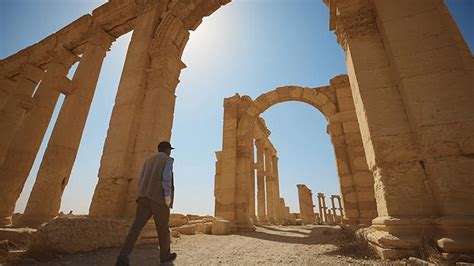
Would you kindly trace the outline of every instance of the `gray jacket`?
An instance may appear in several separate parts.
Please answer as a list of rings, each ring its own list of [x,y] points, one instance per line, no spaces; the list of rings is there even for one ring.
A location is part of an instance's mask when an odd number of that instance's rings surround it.
[[[139,185],[138,198],[142,197],[150,199],[158,203],[165,203],[164,197],[171,196],[171,202],[170,207],[172,208],[174,199],[174,195],[173,164],[174,159],[162,152],[152,156],[146,160],[143,166],[141,174],[139,178]]]

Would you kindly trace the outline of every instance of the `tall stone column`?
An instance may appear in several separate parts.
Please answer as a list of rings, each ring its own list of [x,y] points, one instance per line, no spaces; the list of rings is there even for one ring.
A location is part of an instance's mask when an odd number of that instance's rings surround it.
[[[372,221],[374,233],[369,236],[369,242],[381,257],[390,259],[406,256],[419,247],[423,234],[437,234],[442,231],[437,226],[446,228],[446,235],[439,235],[439,247],[445,252],[473,252],[472,243],[460,227],[474,224],[472,204],[463,204],[473,201],[473,182],[469,182],[473,173],[472,145],[465,144],[473,130],[472,93],[472,82],[472,56],[458,40],[459,36],[452,28],[452,20],[445,13],[443,1],[430,0],[414,7],[410,1],[402,4],[398,0],[386,1],[371,1],[373,5],[357,1],[339,1],[333,19],[338,39],[346,52],[346,63],[359,124],[369,169],[373,172],[378,217]],[[456,244],[452,244],[453,239],[460,239]]]
[[[238,114],[240,100],[240,96],[236,95],[232,97],[224,99],[223,135],[222,142],[222,150],[218,155],[218,166],[220,169],[220,175],[216,177],[214,194],[215,196],[215,217],[221,217],[230,221],[235,221],[235,209],[236,165],[237,132]]]
[[[317,194],[318,200],[319,211],[320,219],[321,223],[323,224],[327,223],[326,207],[325,198],[325,197],[323,193],[319,193]]]
[[[264,224],[268,222],[266,211],[266,204],[265,181],[264,158],[264,149],[265,145],[264,140],[258,139],[254,142],[256,143],[257,153],[257,204],[258,218],[259,222]]]
[[[96,26],[92,31],[77,69],[72,80],[72,89],[65,99],[57,119],[40,166],[33,189],[30,195],[24,214],[21,218],[21,224],[25,226],[34,227],[57,216],[59,211],[63,192],[68,182],[79,147],[82,135],[84,129],[104,58],[111,44],[116,39],[104,31],[101,26]]]
[[[0,184],[9,184],[0,187],[0,224],[4,225],[11,223],[11,216],[14,210],[16,202],[22,190],[32,166],[48,126],[61,91],[69,91],[70,81],[66,76],[73,63],[79,58],[63,47],[58,47],[53,59],[46,67],[47,72],[45,76],[33,97],[35,102],[32,108],[26,114],[11,143],[3,163],[0,167]]]
[[[272,167],[273,177],[275,184],[274,183],[275,191],[274,196],[275,200],[273,200],[277,203],[280,202],[280,185],[279,181],[278,158],[274,152],[271,157],[272,163]],[[283,211],[280,204],[276,204],[275,207],[275,214],[276,220],[278,224],[281,224],[284,218],[283,215]]]
[[[157,3],[162,1],[154,1],[155,4],[146,5],[140,8],[134,25],[134,29],[127,53],[109,126],[105,142],[98,175],[99,178],[89,210],[89,215],[105,217],[123,217],[125,211],[128,188],[132,178],[129,173],[130,163],[136,136],[145,93],[147,71],[150,67],[150,61],[149,48],[160,19],[161,12],[166,8]]]
[[[180,19],[173,16],[167,16],[161,23],[156,32],[149,50],[151,61],[151,67],[148,71],[146,88],[136,137],[130,167],[128,174],[132,179],[128,188],[126,217],[132,218],[135,216],[138,177],[145,160],[153,154],[157,152],[157,146],[160,141],[170,141],[174,115],[176,97],[175,93],[181,71],[186,66],[181,60],[182,50],[189,37],[189,33]]]
[[[298,184],[297,186],[298,190],[299,202],[300,209],[301,219],[303,219],[303,223],[310,224],[314,223],[315,217],[314,212],[314,208],[311,190],[305,185],[303,184]]]
[[[255,203],[255,165],[256,167],[254,155],[255,151],[254,152],[255,146],[253,138],[251,142],[250,155],[250,160],[251,164],[249,176],[248,199],[249,203],[249,213],[250,217],[253,221],[255,224],[257,221]]]
[[[10,95],[5,99],[5,103],[0,109],[0,164],[3,162],[9,146],[14,136],[19,124],[20,124],[26,111],[30,108],[33,103],[32,100],[32,95],[36,86],[38,81],[42,79],[44,72],[45,71],[31,64],[25,63],[20,70],[20,74],[15,78],[16,82],[14,84],[10,84]]]
[[[273,175],[272,158],[272,152],[269,147],[265,147],[265,180],[266,192],[267,214],[267,218],[271,224],[276,224],[276,204],[275,197],[276,191],[275,186],[276,188],[275,180]]]

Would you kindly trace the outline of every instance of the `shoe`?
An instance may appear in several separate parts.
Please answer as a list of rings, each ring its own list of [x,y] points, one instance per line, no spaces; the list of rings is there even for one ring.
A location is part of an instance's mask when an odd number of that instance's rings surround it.
[[[129,266],[129,260],[127,259],[125,259],[119,256],[118,258],[117,256],[117,260],[115,266]]]
[[[161,262],[161,263],[165,263],[172,262],[177,258],[177,254],[175,253],[170,253],[170,254],[167,259],[166,259],[162,261]]]

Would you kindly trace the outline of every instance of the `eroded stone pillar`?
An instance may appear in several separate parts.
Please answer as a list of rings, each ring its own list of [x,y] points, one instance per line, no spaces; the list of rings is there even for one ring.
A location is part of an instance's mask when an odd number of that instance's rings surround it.
[[[4,225],[11,223],[11,216],[14,210],[16,202],[22,190],[32,166],[48,126],[61,91],[69,91],[71,81],[66,76],[73,63],[79,58],[63,47],[58,47],[51,62],[47,64],[45,76],[33,97],[35,103],[31,109],[27,112],[10,145],[3,163],[0,167],[0,184],[9,184],[0,187],[0,223]]]
[[[317,194],[318,200],[319,211],[320,217],[320,222],[323,224],[327,223],[326,208],[325,197],[323,193],[319,193]]]
[[[255,151],[254,152],[255,146],[253,138],[251,142],[250,155],[250,160],[251,166],[250,164],[249,178],[248,182],[249,182],[248,192],[249,212],[250,217],[255,224],[257,221],[255,206],[255,165],[256,167],[254,155]]]
[[[265,181],[264,158],[264,149],[265,145],[264,140],[258,138],[255,142],[257,150],[256,155],[257,153],[257,199],[257,203],[258,219],[260,223],[267,223],[268,221],[266,213],[266,204]]]
[[[35,88],[38,82],[43,78],[44,70],[31,64],[26,63],[21,66],[20,74],[15,77],[15,82],[9,80],[3,79],[2,86],[4,90],[9,90],[10,92],[4,100],[4,104],[0,105],[0,164],[3,162],[9,146],[15,134],[16,130],[21,122],[26,111],[31,108],[34,103],[32,97]]]
[[[72,170],[88,115],[90,107],[95,91],[103,60],[111,44],[116,39],[107,33],[99,25],[91,31],[91,36],[87,43],[79,64],[71,83],[71,92],[66,96],[57,119],[40,166],[33,189],[29,198],[24,214],[21,218],[21,222],[22,226],[36,227],[42,223],[51,219],[57,215],[59,211],[63,192],[68,182]]]
[[[163,44],[162,38],[170,38],[169,42],[177,38],[184,38],[186,41],[190,34],[183,26],[179,19],[175,19],[172,23],[177,24],[165,30],[173,31],[173,36],[156,36],[150,48],[151,64],[151,68],[148,72],[147,86],[146,89],[132,158],[130,168],[128,173],[132,179],[129,185],[127,200],[127,204],[126,217],[133,218],[135,214],[138,177],[145,160],[153,154],[158,152],[157,145],[162,141],[170,141],[173,122],[176,97],[175,93],[181,71],[185,66],[181,59],[181,50],[177,47],[170,43]]]
[[[218,155],[218,166],[220,170],[220,175],[216,176],[215,189],[215,217],[221,217],[230,221],[235,221],[235,198],[236,160],[237,134],[238,114],[240,98],[237,95],[232,97],[224,99],[223,131],[222,146],[222,150]]]
[[[397,42],[402,43],[402,47],[407,47],[403,40],[384,39],[378,29],[380,18],[377,18],[377,12],[369,1],[340,1],[337,8],[336,29],[338,40],[346,51],[346,63],[368,166],[374,175],[374,185],[378,216],[372,221],[373,227],[380,229],[370,237],[370,242],[382,258],[394,258],[407,255],[408,249],[416,249],[419,245],[417,234],[433,232],[432,221],[428,218],[439,214],[436,193],[432,181],[427,174],[424,163],[421,159],[419,147],[411,123],[410,111],[417,110],[429,113],[438,111],[421,107],[406,107],[398,83],[406,78],[398,75],[402,72],[414,73],[419,69],[426,69],[435,56],[424,53],[424,56],[411,57],[410,64],[397,68],[397,59],[393,60],[387,49]],[[404,17],[399,21],[413,18],[419,8],[423,9],[425,4],[414,7],[408,2],[402,8],[398,1],[373,1],[376,5],[385,6],[384,11],[388,14],[399,14]],[[418,22],[403,24],[393,20],[400,29],[421,26]],[[413,91],[426,86],[431,87],[425,84],[412,86]],[[415,62],[429,62],[426,66],[411,64]],[[419,47],[418,42],[412,47]],[[426,1],[432,3],[441,1]],[[425,32],[418,35],[425,36]],[[433,25],[427,21],[427,25]]]
[[[276,197],[275,199],[276,192],[276,188],[275,179],[273,175],[272,156],[272,151],[267,145],[264,152],[265,154],[265,188],[266,192],[267,214],[267,218],[270,223],[275,224],[276,222]]]
[[[297,184],[299,200],[300,212],[301,218],[305,224],[311,224],[315,222],[314,207],[311,190],[303,184]]]
[[[271,158],[272,160],[272,165],[273,177],[275,181],[275,193],[274,198],[275,196],[275,202],[279,203],[281,199],[280,196],[280,185],[279,181],[278,158],[276,154],[274,153]],[[278,224],[282,223],[284,218],[283,213],[283,211],[280,204],[276,204],[275,211],[276,220]]]
[[[98,175],[99,178],[89,210],[89,215],[105,217],[123,217],[125,210],[129,184],[132,179],[129,172],[131,158],[136,136],[145,93],[147,72],[150,67],[150,59],[149,48],[160,19],[160,14],[166,8],[156,3],[147,4],[139,9],[139,13],[134,24],[134,29],[128,49],[110,122],[105,142]]]

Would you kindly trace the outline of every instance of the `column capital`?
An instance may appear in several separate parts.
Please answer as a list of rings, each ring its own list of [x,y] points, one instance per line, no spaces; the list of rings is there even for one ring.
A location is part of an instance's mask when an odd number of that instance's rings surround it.
[[[49,64],[54,63],[60,64],[64,67],[68,69],[76,62],[80,60],[80,57],[79,57],[61,45],[60,45],[51,51],[49,51],[49,54],[51,58],[51,60]]]
[[[149,0],[135,0],[137,8],[137,14],[140,15],[149,11],[157,7],[163,1]]]
[[[255,144],[257,148],[258,149],[263,150],[265,147],[265,141],[262,139],[257,139],[255,140]]]
[[[376,12],[374,8],[369,6],[357,9],[357,11],[347,14],[338,15],[335,23],[336,25],[335,30],[336,28],[337,41],[343,48],[345,51],[347,48],[347,44],[348,40],[353,39],[360,36],[370,35],[378,33],[378,29],[376,23]]]
[[[93,25],[92,29],[90,30],[90,34],[88,39],[87,42],[88,45],[93,45],[98,46],[102,48],[106,51],[109,51],[111,45],[116,39],[115,37],[109,34],[105,31],[101,25]]]
[[[37,82],[42,79],[44,74],[44,70],[39,67],[27,62],[21,65],[19,69],[20,71],[20,75],[34,82]]]

